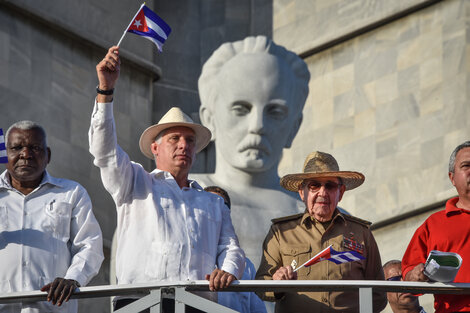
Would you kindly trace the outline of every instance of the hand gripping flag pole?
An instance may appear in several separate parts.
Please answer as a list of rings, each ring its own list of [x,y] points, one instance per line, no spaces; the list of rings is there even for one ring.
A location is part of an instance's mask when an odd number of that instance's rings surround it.
[[[153,42],[161,53],[163,44],[166,40],[171,32],[170,26],[154,12],[147,7],[144,2],[139,9],[133,18],[124,32],[117,45],[119,47],[123,39],[127,32],[130,32],[143,37]]]
[[[294,269],[294,273],[303,267],[308,267],[319,262],[326,260],[333,262],[337,264],[345,263],[365,259],[361,254],[356,251],[351,251],[339,252],[333,249],[331,244],[330,245],[303,264],[297,268]]]

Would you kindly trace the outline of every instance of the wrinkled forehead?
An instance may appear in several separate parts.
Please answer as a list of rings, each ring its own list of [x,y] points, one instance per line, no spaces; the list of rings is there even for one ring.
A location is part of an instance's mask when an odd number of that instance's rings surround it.
[[[7,144],[9,145],[13,143],[23,142],[38,144],[45,144],[45,135],[42,131],[42,130],[38,128],[24,129],[16,128],[12,128],[8,135],[8,138],[6,138]]]

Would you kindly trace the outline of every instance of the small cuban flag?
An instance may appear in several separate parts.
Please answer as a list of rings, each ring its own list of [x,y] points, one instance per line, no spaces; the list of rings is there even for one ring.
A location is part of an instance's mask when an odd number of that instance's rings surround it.
[[[153,42],[161,53],[163,44],[169,36],[171,29],[169,25],[154,12],[151,10],[143,3],[138,11],[123,34],[117,46],[119,46],[127,31],[143,37]]]
[[[317,254],[309,260],[294,270],[295,271],[303,267],[308,267],[312,265],[320,262],[326,260],[333,262],[337,264],[345,263],[349,262],[362,260],[365,259],[361,254],[356,251],[351,251],[339,252],[333,249],[331,244],[330,246],[326,248]]]
[[[3,130],[4,129],[0,128],[0,163],[8,163],[7,155],[6,150],[5,142],[4,137]]]

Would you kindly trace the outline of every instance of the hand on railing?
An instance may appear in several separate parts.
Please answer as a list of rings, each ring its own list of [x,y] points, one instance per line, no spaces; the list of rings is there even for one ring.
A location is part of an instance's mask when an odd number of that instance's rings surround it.
[[[47,301],[52,302],[53,305],[57,304],[57,306],[61,306],[64,301],[67,302],[72,294],[80,285],[76,280],[62,278],[56,277],[53,282],[46,285],[41,288],[41,291],[47,291],[48,293],[47,297]]]
[[[235,276],[229,273],[219,269],[215,269],[210,275],[206,273],[205,277],[209,282],[209,288],[211,291],[215,291],[228,287],[232,282],[236,280]]]

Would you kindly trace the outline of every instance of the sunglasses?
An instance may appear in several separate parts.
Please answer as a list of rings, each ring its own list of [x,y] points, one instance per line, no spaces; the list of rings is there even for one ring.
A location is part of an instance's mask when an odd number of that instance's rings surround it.
[[[396,275],[398,276],[393,276],[386,279],[388,281],[401,281],[402,277],[401,275]]]
[[[327,191],[333,191],[338,189],[342,184],[334,182],[331,182],[329,181],[325,183],[323,183],[316,181],[311,181],[306,184],[306,185],[310,191],[315,191],[313,192],[320,190],[320,189],[323,185],[324,187]]]

